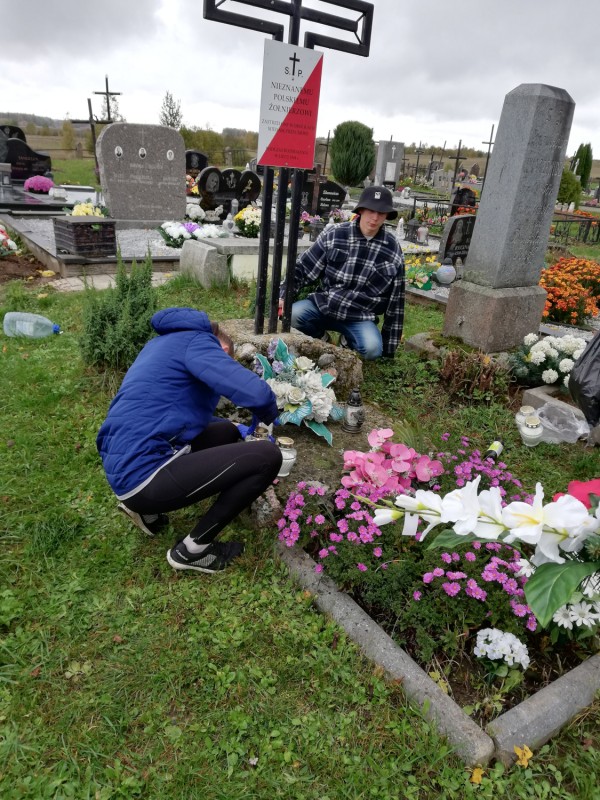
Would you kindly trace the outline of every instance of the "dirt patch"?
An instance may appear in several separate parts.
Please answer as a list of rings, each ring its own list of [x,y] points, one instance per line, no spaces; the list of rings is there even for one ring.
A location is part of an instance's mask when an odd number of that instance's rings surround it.
[[[0,257],[0,285],[13,280],[22,280],[33,285],[47,284],[57,279],[60,275],[49,270],[39,261],[33,255],[19,255],[16,254],[4,257]]]

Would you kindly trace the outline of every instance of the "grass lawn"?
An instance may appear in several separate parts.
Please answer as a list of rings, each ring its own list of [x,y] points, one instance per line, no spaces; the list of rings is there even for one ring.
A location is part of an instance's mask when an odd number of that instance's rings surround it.
[[[147,540],[118,513],[95,450],[95,439],[116,383],[81,366],[77,338],[82,326],[82,297],[10,286],[0,292],[0,313],[17,308],[39,312],[62,325],[64,335],[36,341],[3,338],[1,351],[0,458],[0,798],[64,798],[148,798],[152,800],[235,800],[285,798],[296,800],[519,798],[598,800],[600,702],[535,755],[527,767],[489,767],[478,785],[419,712],[406,704],[400,685],[386,685],[380,671],[364,660],[342,632],[313,608],[311,600],[294,586],[271,554],[276,530],[252,531],[242,519],[231,527],[246,543],[246,552],[236,567],[214,576],[175,574],[165,561],[165,552],[193,520],[193,509],[173,514],[170,532]],[[565,488],[571,478],[591,478],[597,470],[597,456],[579,446],[521,448],[511,410],[502,402],[478,406],[448,400],[432,380],[430,365],[400,352],[395,360],[367,363],[364,400],[377,402],[394,418],[419,418],[433,442],[445,430],[485,445],[500,434],[511,466],[530,488],[541,478],[549,493]],[[225,293],[205,291],[178,277],[158,290],[159,306],[194,305],[218,320],[242,315],[251,305],[247,286]],[[442,328],[440,311],[409,305],[406,334]]]

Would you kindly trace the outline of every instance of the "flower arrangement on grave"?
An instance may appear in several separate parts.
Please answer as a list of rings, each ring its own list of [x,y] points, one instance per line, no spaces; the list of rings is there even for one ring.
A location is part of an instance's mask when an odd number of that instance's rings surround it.
[[[195,178],[188,174],[187,173],[185,177],[186,187],[186,195],[192,195],[199,196],[199,190]]]
[[[549,321],[577,325],[583,324],[588,317],[597,317],[600,311],[600,264],[594,261],[580,258],[561,258],[555,265],[541,271],[540,284],[547,292],[546,304],[543,313],[543,318]]]
[[[50,189],[54,187],[54,181],[48,177],[36,175],[26,179],[23,187],[25,191],[36,193],[45,194],[49,193]]]
[[[70,212],[70,216],[82,216],[105,217],[109,216],[107,207],[94,205],[90,199],[84,202],[75,204]]]
[[[12,240],[4,227],[0,224],[0,256],[15,255],[18,251],[18,247],[16,243]]]
[[[320,224],[324,224],[325,220],[318,214],[312,215],[307,211],[303,211],[300,216],[300,225],[306,233],[308,231],[311,225]]]
[[[279,539],[288,546],[301,545],[316,559],[315,572],[326,572],[425,666],[432,661],[450,677],[463,659],[465,680],[475,687],[483,681],[473,673],[472,654],[480,663],[484,674],[498,682],[499,712],[505,700],[504,694],[518,686],[531,659],[537,675],[547,669],[559,674],[594,652],[600,621],[600,513],[598,507],[600,480],[569,487],[569,493],[544,504],[543,486],[537,484],[534,496],[524,493],[520,482],[502,463],[483,458],[477,449],[469,452],[469,440],[463,436],[458,450],[423,456],[406,445],[392,443],[393,431],[386,429],[369,433],[370,452],[343,454],[346,472],[337,491],[311,482],[301,482],[288,498],[282,518],[278,521]],[[486,714],[472,706],[466,713]]]
[[[560,337],[547,336],[541,337],[533,332],[525,336],[522,345],[510,357],[511,370],[519,383],[529,386],[548,385],[556,385],[563,391],[567,392],[570,373],[575,363],[582,353],[586,345],[585,339],[571,335]]]
[[[181,248],[186,240],[191,239],[195,239],[218,238],[227,237],[227,233],[221,226],[210,224],[200,225],[194,222],[187,222],[183,223],[172,221],[166,221],[158,229],[158,231],[168,247]]]
[[[186,218],[192,221],[197,222],[203,222],[206,218],[206,213],[204,209],[198,204],[194,203],[187,203],[185,213]]]
[[[260,232],[261,216],[261,209],[250,205],[240,211],[235,215],[234,220],[238,228],[240,235],[249,238],[257,238]]]
[[[350,210],[337,208],[330,211],[328,219],[330,223],[338,224],[344,222],[351,221],[357,215]]]
[[[318,369],[313,361],[306,357],[293,355],[283,340],[273,338],[268,347],[266,357],[260,354],[256,355],[255,371],[267,382],[275,394],[280,411],[279,418],[281,424],[305,425],[332,445],[332,434],[324,423],[330,421],[340,421],[343,416],[343,408],[337,403],[334,391],[329,387],[336,378],[329,373]]]

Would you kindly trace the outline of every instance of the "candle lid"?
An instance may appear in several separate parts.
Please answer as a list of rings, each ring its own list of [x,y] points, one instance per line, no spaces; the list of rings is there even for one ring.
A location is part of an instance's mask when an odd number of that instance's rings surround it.
[[[532,406],[523,406],[519,409],[519,413],[523,414],[525,417],[533,415],[535,410]]]
[[[276,441],[278,445],[278,446],[288,448],[293,447],[294,443],[293,439],[289,437],[278,437]]]
[[[524,423],[527,428],[535,428],[540,426],[540,422],[539,418],[535,415],[530,415],[525,418]]]

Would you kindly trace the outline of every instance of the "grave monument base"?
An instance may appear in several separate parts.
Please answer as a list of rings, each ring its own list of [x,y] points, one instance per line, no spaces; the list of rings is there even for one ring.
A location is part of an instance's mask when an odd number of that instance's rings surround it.
[[[497,289],[476,284],[463,280],[452,286],[447,303],[443,334],[460,338],[464,342],[485,352],[492,353],[510,349],[521,344],[525,335],[538,330],[546,299],[546,291],[539,286],[532,286]]]

